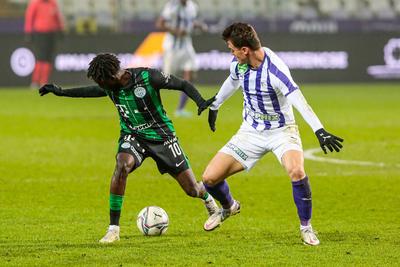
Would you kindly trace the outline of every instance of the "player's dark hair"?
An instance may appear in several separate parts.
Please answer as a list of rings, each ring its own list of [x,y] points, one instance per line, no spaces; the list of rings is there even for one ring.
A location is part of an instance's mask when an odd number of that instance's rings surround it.
[[[113,54],[107,53],[103,53],[95,56],[89,64],[87,75],[88,78],[91,78],[96,81],[99,80],[104,80],[102,81],[112,78],[120,69],[120,62],[118,58]]]
[[[261,47],[261,43],[257,34],[253,27],[249,24],[240,22],[236,22],[227,27],[223,32],[222,36],[225,41],[231,41],[234,46],[239,48],[244,47],[248,47],[253,50],[257,50]]]

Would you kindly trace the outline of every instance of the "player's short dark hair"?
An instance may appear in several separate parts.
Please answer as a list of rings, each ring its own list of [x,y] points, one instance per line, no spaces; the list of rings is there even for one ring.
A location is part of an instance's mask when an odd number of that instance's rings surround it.
[[[102,81],[112,78],[120,69],[120,62],[118,58],[113,54],[109,53],[103,53],[96,55],[89,64],[87,75],[88,78],[91,78],[96,81],[99,80],[104,80]]]
[[[261,47],[261,43],[257,34],[253,27],[249,24],[240,22],[236,22],[227,27],[223,32],[222,36],[225,41],[231,41],[234,46],[239,48],[244,47],[248,47],[253,50],[257,50]]]

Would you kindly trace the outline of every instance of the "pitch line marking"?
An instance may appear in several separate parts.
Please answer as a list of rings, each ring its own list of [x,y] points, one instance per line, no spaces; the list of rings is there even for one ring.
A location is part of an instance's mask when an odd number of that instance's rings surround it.
[[[320,157],[313,154],[320,152],[320,148],[318,147],[319,148],[315,148],[309,149],[304,151],[304,158],[307,159],[319,162],[326,162],[335,164],[348,165],[369,166],[373,166],[384,167],[389,165],[382,162],[359,161],[351,160],[336,159]],[[400,164],[394,164],[399,167],[400,165]]]

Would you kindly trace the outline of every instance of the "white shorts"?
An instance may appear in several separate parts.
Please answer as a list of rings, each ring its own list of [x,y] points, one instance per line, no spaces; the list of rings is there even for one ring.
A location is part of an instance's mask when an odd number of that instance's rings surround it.
[[[170,74],[177,75],[179,71],[197,71],[196,55],[193,47],[189,46],[181,49],[174,49],[165,51],[163,57],[163,72]]]
[[[258,131],[246,122],[244,121],[238,131],[224,147],[219,151],[232,156],[243,165],[246,170],[250,170],[260,158],[270,151],[272,151],[281,163],[281,159],[285,152],[292,150],[302,151],[302,145],[297,125],[289,125],[276,129],[270,130]]]

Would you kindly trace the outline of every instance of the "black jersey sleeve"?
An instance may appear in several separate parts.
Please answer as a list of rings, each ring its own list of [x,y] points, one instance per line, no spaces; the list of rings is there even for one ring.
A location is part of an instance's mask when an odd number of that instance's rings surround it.
[[[71,97],[80,97],[84,98],[93,97],[102,97],[107,96],[106,92],[100,87],[94,85],[92,86],[79,87],[67,89],[62,89],[62,96]]]
[[[189,82],[185,80],[179,78],[173,75],[165,74],[159,70],[153,69],[149,69],[150,78],[150,82],[152,86],[156,89],[167,89],[183,91],[187,95],[199,106],[205,101],[197,89]]]

